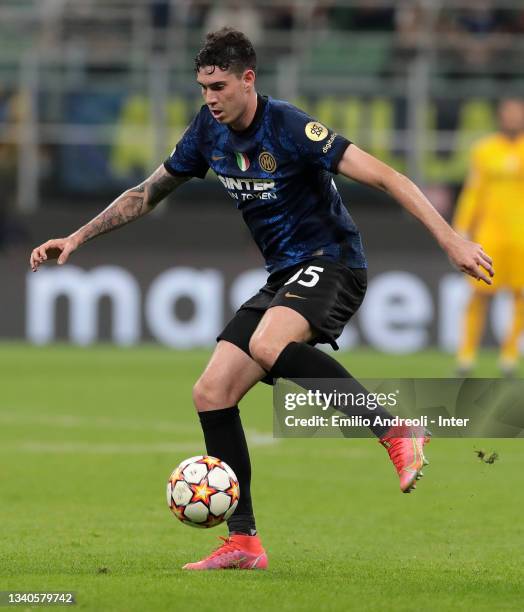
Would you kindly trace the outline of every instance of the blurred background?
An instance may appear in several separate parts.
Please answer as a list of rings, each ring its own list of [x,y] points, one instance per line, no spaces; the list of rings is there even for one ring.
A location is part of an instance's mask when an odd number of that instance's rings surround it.
[[[0,337],[44,344],[59,340],[83,345],[106,340],[123,346],[151,340],[176,348],[211,347],[218,332],[241,302],[255,292],[265,279],[261,260],[235,208],[211,171],[204,181],[193,179],[149,217],[84,247],[65,268],[50,267],[30,275],[27,264],[31,248],[46,239],[70,233],[125,189],[142,180],[166,158],[202,101],[193,74],[193,59],[206,32],[229,24],[243,30],[253,41],[259,57],[258,91],[289,100],[417,182],[449,221],[467,170],[470,144],[496,128],[496,101],[501,97],[524,97],[524,2],[516,0],[322,0],[259,0],[255,2],[182,0],[0,0],[0,310]],[[337,183],[362,234],[370,265],[370,282],[365,304],[342,338],[342,349],[366,346],[388,353],[409,353],[433,347],[449,352],[455,350],[468,287],[425,231],[384,196],[338,177]],[[508,325],[510,302],[501,294],[492,307],[485,341],[492,344],[501,340]]]

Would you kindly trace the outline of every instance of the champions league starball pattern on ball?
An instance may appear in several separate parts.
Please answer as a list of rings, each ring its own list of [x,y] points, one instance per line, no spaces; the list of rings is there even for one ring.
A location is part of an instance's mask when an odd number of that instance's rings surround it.
[[[209,456],[195,456],[185,460],[172,472],[167,484],[167,503],[173,513],[181,522],[192,527],[207,528],[215,526],[229,519],[236,509],[240,495],[238,479],[232,469],[224,462],[217,458]]]

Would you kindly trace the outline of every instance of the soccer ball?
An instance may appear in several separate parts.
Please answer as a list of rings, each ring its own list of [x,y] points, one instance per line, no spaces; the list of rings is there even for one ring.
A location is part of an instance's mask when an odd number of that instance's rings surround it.
[[[196,456],[185,460],[172,472],[167,484],[167,503],[173,513],[181,522],[192,527],[207,528],[215,526],[230,518],[236,509],[239,497],[239,483],[233,470],[224,462],[214,457],[208,456]]]

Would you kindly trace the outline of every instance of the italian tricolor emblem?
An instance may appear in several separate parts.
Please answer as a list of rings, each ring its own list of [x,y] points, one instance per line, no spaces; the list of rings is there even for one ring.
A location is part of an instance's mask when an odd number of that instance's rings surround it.
[[[237,164],[241,171],[246,172],[250,166],[250,163],[248,157],[243,153],[235,152],[235,153]]]

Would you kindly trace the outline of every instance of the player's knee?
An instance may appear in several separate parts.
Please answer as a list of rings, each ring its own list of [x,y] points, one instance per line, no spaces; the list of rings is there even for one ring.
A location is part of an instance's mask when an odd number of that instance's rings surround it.
[[[195,406],[198,411],[214,408],[219,398],[218,397],[219,393],[215,385],[211,384],[206,378],[202,377],[195,383],[193,390],[193,401]]]
[[[283,347],[280,346],[276,343],[272,342],[263,336],[254,336],[250,339],[249,349],[251,356],[263,369],[267,371],[271,370]]]
[[[224,408],[236,405],[238,401],[237,393],[232,385],[228,385],[218,381],[215,382],[209,378],[204,376],[199,379],[195,384],[193,388],[193,400],[195,407],[198,411],[218,409]]]

